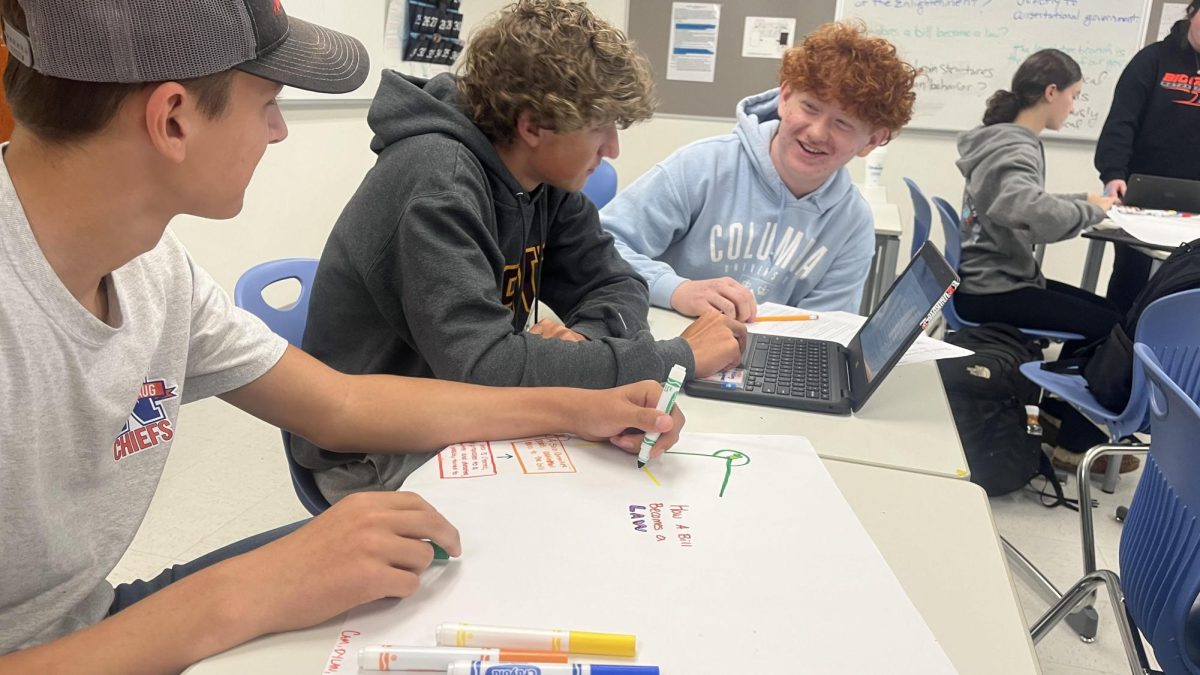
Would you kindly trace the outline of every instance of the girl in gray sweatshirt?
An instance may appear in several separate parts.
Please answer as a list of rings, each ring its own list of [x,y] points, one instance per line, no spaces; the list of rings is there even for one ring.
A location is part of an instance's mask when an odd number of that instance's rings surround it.
[[[1107,334],[1120,317],[1114,306],[1103,298],[1070,285],[1045,278],[1033,254],[1034,245],[1070,239],[1086,227],[1102,221],[1113,199],[1096,194],[1053,195],[1045,191],[1045,155],[1039,135],[1045,129],[1060,130],[1072,111],[1083,82],[1079,65],[1068,55],[1052,48],[1031,54],[1014,73],[1011,91],[999,90],[989,98],[981,126],[958,136],[959,168],[966,180],[963,200],[961,277],[963,281],[955,298],[955,307],[965,319],[975,322],[999,321],[1021,327],[1072,332],[1084,335],[1084,340],[1064,345],[1063,354]]]

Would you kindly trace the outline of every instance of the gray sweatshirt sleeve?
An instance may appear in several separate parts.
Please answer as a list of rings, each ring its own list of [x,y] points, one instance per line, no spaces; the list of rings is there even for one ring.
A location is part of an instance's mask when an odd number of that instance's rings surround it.
[[[975,171],[975,175],[983,177],[995,184],[996,196],[987,207],[986,216],[995,223],[1017,229],[1029,230],[1034,243],[1051,243],[1075,237],[1084,227],[1100,222],[1106,216],[1101,209],[1085,201],[1060,197],[1046,192],[1040,183],[1037,157],[1025,147],[1015,147],[1012,152],[996,153],[982,165]]]
[[[495,243],[495,237],[479,213],[479,207],[460,192],[450,191],[411,199],[400,218],[403,222],[367,273],[366,283],[382,314],[405,321],[416,347],[438,378],[498,386],[569,386],[604,388],[644,379],[662,379],[675,362],[693,370],[694,364],[690,348],[681,338],[658,342],[645,329],[629,339],[607,337],[578,343],[543,338],[526,332],[513,333],[513,312],[501,302],[501,281],[492,271],[503,266],[503,258]]]

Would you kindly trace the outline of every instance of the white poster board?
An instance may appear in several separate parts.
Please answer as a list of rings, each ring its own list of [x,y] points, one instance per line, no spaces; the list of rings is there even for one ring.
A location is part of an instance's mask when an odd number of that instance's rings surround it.
[[[563,437],[455,445],[421,468],[405,484],[436,506],[463,534],[464,556],[426,571],[419,594],[407,600],[378,602],[349,612],[324,672],[356,674],[358,648],[375,644],[432,645],[437,624],[457,622],[636,634],[639,646],[636,663],[661,666],[664,673],[874,673],[942,675],[956,672],[806,439],[796,436],[686,434],[669,453],[651,462],[649,474],[636,469],[635,458],[612,447]]]

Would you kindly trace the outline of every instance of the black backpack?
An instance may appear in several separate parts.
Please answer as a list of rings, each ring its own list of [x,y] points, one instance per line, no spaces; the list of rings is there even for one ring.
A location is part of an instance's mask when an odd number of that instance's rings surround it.
[[[1002,495],[1021,488],[1037,475],[1045,476],[1058,498],[1053,505],[1064,502],[1061,487],[1041,446],[1041,436],[1028,433],[1025,406],[1038,403],[1041,389],[1019,372],[1021,363],[1043,359],[1042,346],[1008,324],[987,323],[976,327],[965,328],[946,337],[946,342],[972,350],[973,355],[937,362],[971,474],[971,481],[981,486],[991,496]]]
[[[1079,350],[1075,356],[1049,369],[1058,372],[1081,372],[1090,390],[1100,404],[1113,411],[1122,411],[1128,402],[1132,388],[1133,340],[1138,322],[1144,309],[1157,299],[1185,290],[1200,288],[1200,238],[1189,243],[1182,244],[1165,260],[1136,297],[1129,311],[1122,321],[1113,327],[1109,335]]]

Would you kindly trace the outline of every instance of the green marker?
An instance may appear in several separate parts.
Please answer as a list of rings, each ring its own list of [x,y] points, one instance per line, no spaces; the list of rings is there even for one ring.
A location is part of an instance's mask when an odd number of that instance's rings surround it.
[[[669,414],[674,405],[675,399],[681,388],[686,375],[686,370],[683,366],[676,364],[672,368],[666,381],[663,385],[663,390],[656,407],[661,412]],[[650,460],[651,451],[659,436],[659,432],[649,432],[644,437],[638,455],[637,465],[639,469],[643,468]]]
[[[434,557],[434,561],[446,561],[450,559],[449,554],[439,545],[431,541],[425,540],[430,544],[433,549]]]

